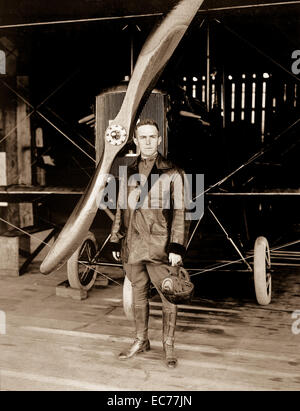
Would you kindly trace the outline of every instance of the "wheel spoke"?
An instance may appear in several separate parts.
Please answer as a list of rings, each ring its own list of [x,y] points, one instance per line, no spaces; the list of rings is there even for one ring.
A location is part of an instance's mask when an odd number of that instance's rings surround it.
[[[82,284],[84,284],[86,279],[91,275],[94,270],[89,270],[83,275],[82,275],[80,280]]]
[[[86,276],[89,271],[89,267],[86,267],[85,265],[84,270],[85,271],[81,272],[79,270],[79,274],[81,280],[82,279]]]
[[[88,244],[86,250],[87,248],[87,253],[88,261],[91,262],[91,247],[90,243]]]
[[[269,247],[267,247],[266,252],[266,264],[267,268],[270,268],[271,266],[271,262],[270,251]]]
[[[83,246],[80,252],[79,258],[83,256],[84,253],[87,246],[87,241],[85,241]]]

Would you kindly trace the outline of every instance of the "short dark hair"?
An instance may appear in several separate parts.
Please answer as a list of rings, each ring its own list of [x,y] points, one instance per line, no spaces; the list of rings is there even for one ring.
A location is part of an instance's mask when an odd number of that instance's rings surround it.
[[[136,125],[134,129],[134,134],[136,137],[136,132],[138,128],[144,125],[150,125],[155,126],[159,133],[159,127],[156,121],[152,119],[141,119]]]

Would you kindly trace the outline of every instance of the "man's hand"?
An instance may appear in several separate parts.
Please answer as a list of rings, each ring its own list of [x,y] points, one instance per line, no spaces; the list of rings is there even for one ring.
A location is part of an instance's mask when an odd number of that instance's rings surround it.
[[[181,265],[182,263],[182,257],[178,254],[173,253],[169,253],[169,261],[172,266],[174,266]]]
[[[121,258],[120,257],[120,252],[118,251],[113,251],[112,254],[113,258],[118,262],[120,262]]]

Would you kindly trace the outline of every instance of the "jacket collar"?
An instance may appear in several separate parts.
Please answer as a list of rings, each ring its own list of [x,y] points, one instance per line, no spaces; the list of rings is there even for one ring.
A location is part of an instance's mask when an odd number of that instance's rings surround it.
[[[173,165],[170,161],[166,159],[165,159],[159,152],[155,161],[155,167],[159,170],[165,170],[170,169],[174,166]],[[138,169],[138,165],[141,158],[140,154],[129,167],[132,171],[137,171]]]

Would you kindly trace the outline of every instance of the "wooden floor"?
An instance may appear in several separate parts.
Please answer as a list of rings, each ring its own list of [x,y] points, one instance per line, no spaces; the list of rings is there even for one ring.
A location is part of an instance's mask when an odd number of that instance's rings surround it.
[[[300,307],[300,272],[293,269],[277,270],[273,275],[273,301],[268,307],[258,306],[253,298],[246,294],[238,296],[230,294],[230,281],[237,281],[228,277],[228,281],[210,274],[212,281],[196,284],[203,289],[198,291],[192,306],[180,307],[176,337],[179,362],[176,370],[167,369],[162,362],[161,331],[161,305],[156,295],[151,301],[150,331],[151,351],[128,361],[120,362],[117,358],[118,353],[132,341],[132,328],[130,322],[125,318],[122,307],[122,287],[111,282],[107,288],[93,288],[85,301],[79,301],[56,296],[55,289],[57,284],[67,278],[64,269],[49,276],[42,276],[34,266],[30,272],[19,278],[0,276],[0,309],[6,314],[6,334],[0,334],[0,390],[179,390],[300,390],[300,335],[292,334],[292,313]],[[217,282],[221,288],[215,295]],[[222,281],[228,286],[222,287]]]

